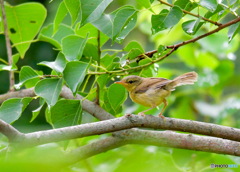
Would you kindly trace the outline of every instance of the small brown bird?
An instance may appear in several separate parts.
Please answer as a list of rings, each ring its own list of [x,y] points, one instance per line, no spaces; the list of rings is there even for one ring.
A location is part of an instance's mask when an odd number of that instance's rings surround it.
[[[144,113],[158,106],[162,103],[164,103],[164,107],[158,117],[162,117],[165,121],[165,117],[162,114],[164,110],[168,104],[166,97],[170,95],[171,91],[175,90],[175,86],[176,87],[183,85],[194,84],[194,82],[198,80],[197,79],[198,76],[196,72],[192,71],[179,76],[172,80],[170,80],[163,78],[144,78],[134,75],[128,76],[124,78],[120,81],[115,82],[116,84],[120,84],[124,86],[129,92],[130,94],[130,98],[135,102],[147,107],[152,107],[138,114],[139,115],[145,116]]]

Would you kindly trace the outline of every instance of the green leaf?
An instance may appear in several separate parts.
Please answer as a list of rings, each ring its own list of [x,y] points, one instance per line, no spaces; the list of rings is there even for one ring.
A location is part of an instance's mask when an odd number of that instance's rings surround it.
[[[186,119],[191,120],[195,120],[195,116],[193,110],[190,105],[191,103],[191,99],[189,97],[185,97],[185,99],[184,97],[178,105],[177,108],[173,109],[170,110],[170,116],[174,118]]]
[[[200,22],[201,18],[196,19],[198,20],[191,20],[187,21],[182,24],[182,27],[185,32],[186,33],[190,35],[192,35],[196,34],[196,33],[203,24],[205,22]]]
[[[131,49],[131,50],[128,55],[128,57],[130,60],[134,59],[139,55],[143,54],[143,53],[140,49],[136,48],[135,48]]]
[[[60,24],[67,14],[68,13],[68,9],[67,9],[65,4],[64,1],[62,1],[59,6],[57,13],[54,20],[54,27],[53,36],[57,31],[58,29]]]
[[[53,126],[51,119],[51,113],[48,107],[47,109],[46,107],[45,112],[45,116],[46,120],[49,124]]]
[[[117,35],[116,42],[120,44],[121,44],[125,38],[135,26],[137,22],[137,13],[135,13],[132,17],[130,21],[125,25],[127,26],[124,26],[124,28],[118,36]]]
[[[91,43],[97,46],[98,46],[98,39],[97,41],[98,35],[98,29],[90,23],[89,23],[85,25],[79,29],[79,27],[80,23],[78,23],[75,28],[75,32],[78,36],[85,37],[89,32],[88,39],[88,43]],[[100,33],[100,46],[101,46],[106,43],[109,38],[101,32]]]
[[[195,57],[195,52],[194,54],[195,50],[193,44],[189,44],[182,47],[183,48],[178,49],[177,53],[179,58],[188,66],[191,67],[195,67],[197,62],[197,61]]]
[[[0,71],[11,71],[12,70],[12,66],[11,66],[0,64]]]
[[[177,0],[176,2],[175,0],[174,6],[178,6],[182,9],[187,11],[191,11],[192,10],[198,6],[198,4],[194,2],[193,3],[189,0]]]
[[[14,86],[16,89],[20,89],[24,84],[26,84],[27,81],[30,81],[35,79],[39,79],[40,77],[37,72],[32,69],[31,67],[27,66],[23,66],[20,72],[20,77],[19,75],[20,81],[19,83],[14,85]]]
[[[17,70],[18,68],[16,65],[17,61],[18,62],[20,55],[21,54],[16,53],[18,54],[14,54],[12,57],[13,64],[12,65],[12,70]]]
[[[240,28],[240,23],[235,23],[237,24],[234,24],[229,27],[228,34],[228,41],[231,42],[235,35],[239,32]]]
[[[90,23],[89,23],[85,25],[79,29],[78,30],[79,26],[80,23],[78,23],[75,28],[75,33],[80,36],[83,37],[87,37],[85,36],[89,33],[88,39],[88,43],[91,43],[97,46],[98,46],[98,40],[97,42],[98,34],[98,29]],[[101,46],[109,39],[108,36],[107,36],[101,32],[100,33],[100,46]]]
[[[82,56],[83,50],[87,41],[88,37],[88,34],[85,39],[76,35],[71,35],[62,39],[62,51],[68,61],[79,60]]]
[[[214,12],[217,8],[218,3],[217,0],[200,0],[199,5],[200,5],[205,8],[212,12]]]
[[[78,17],[78,15],[80,11],[80,7],[81,5],[79,0],[64,0],[65,5],[69,12],[71,16],[72,20],[72,27],[76,21]]]
[[[16,6],[10,6],[9,4],[5,3],[6,16],[7,18],[7,23],[9,31],[9,35],[10,39],[13,43],[14,44],[19,44],[15,46],[19,53],[22,58],[25,54],[31,43],[30,43],[34,38],[38,32],[42,25],[46,17],[46,10],[42,4],[38,3],[26,3]],[[0,15],[2,19],[1,13],[2,14],[1,10],[0,11]]]
[[[57,57],[55,61],[53,62],[44,61],[37,64],[40,65],[46,66],[54,70],[58,75],[62,73],[66,65],[67,61],[65,58],[64,54],[61,52],[59,52]]]
[[[208,11],[204,16],[205,18],[209,18],[213,16],[214,14],[219,13],[219,12],[224,10],[224,8],[220,5],[218,5],[215,11],[211,12],[212,11]]]
[[[12,60],[13,62],[12,66],[4,65],[5,64],[0,64],[0,71],[14,71],[18,69],[16,65],[17,61],[18,62],[20,55],[18,54],[16,54],[12,56]]]
[[[39,103],[39,107],[36,109],[32,111],[32,117],[30,122],[31,122],[37,117],[45,103],[45,100],[44,99],[40,97]]]
[[[44,98],[49,106],[53,106],[57,101],[62,89],[63,83],[63,79],[55,78],[48,78],[50,79],[45,79],[38,82],[35,87],[35,91],[36,95],[40,96],[40,97]]]
[[[115,111],[119,108],[126,99],[127,97],[127,92],[125,88],[121,85],[117,84],[112,84],[109,88],[107,94],[108,99],[110,104],[111,104],[112,109]]]
[[[151,9],[151,5],[150,0],[136,0],[138,3],[150,11],[154,13],[155,12]]]
[[[9,124],[13,123],[15,121],[19,118],[26,107],[30,102],[33,98],[27,97],[26,97],[22,99],[18,98],[15,98],[9,99],[3,102],[3,103],[0,108],[0,119],[1,119]]]
[[[83,81],[83,80],[85,76],[90,63],[89,64],[84,62],[78,61],[68,62],[63,72],[63,77],[67,84],[70,88],[72,91],[74,96],[75,96],[79,88],[79,87]]]
[[[123,8],[118,11],[115,16],[113,23],[113,36],[112,38],[114,42],[116,38],[117,40],[118,35],[120,35],[120,34],[123,30],[128,28],[128,26],[126,26],[132,19],[133,21],[133,16],[137,13],[134,7],[129,6],[128,8]]]
[[[173,6],[170,11],[169,11],[165,9],[161,11],[159,15],[152,15],[151,21],[152,25],[152,33],[154,34],[160,31],[171,28],[179,22],[182,17],[183,13],[180,7],[176,6]]]
[[[205,53],[201,52],[200,54],[199,52],[199,55],[197,59],[197,62],[198,66],[203,67],[207,67],[213,69],[214,69],[219,65],[219,61],[218,60],[215,56],[210,53]]]
[[[81,2],[82,18],[81,25],[85,25],[86,24],[94,21],[100,18],[100,17],[104,11],[107,7],[113,0],[90,0],[92,1],[86,0],[81,0]]]
[[[77,125],[81,123],[82,114],[82,110],[81,101],[79,100],[60,100],[52,107],[51,112],[51,120],[54,127],[55,128],[60,128],[70,126]]]
[[[109,74],[102,74],[104,75],[100,75],[97,79],[97,83],[99,84],[100,90],[103,89],[106,84],[106,83],[108,79]]]
[[[129,43],[128,44],[124,49],[124,51],[129,51],[133,49],[133,48],[137,49],[135,48],[139,49],[143,54],[144,52],[144,50],[140,44],[136,41],[132,41]]]
[[[121,42],[130,31],[132,30],[136,23],[136,16],[137,12],[134,7],[130,6],[124,6],[109,14],[104,14],[97,20],[92,23],[93,25],[110,38],[114,41]]]
[[[40,33],[38,39],[40,40],[38,41],[43,41],[48,42],[55,46],[55,47],[59,49],[63,48],[61,46],[62,39],[70,35],[73,35],[74,33],[73,29],[71,27],[64,25],[60,24],[58,30],[54,36],[52,36],[53,34],[53,24],[50,24],[50,25],[42,29]]]
[[[99,57],[98,53],[98,49],[94,44],[90,43],[86,43],[85,47],[83,51],[83,55],[87,57],[89,57],[96,61],[98,60],[98,55]]]
[[[109,70],[112,68],[112,64],[115,57],[116,57],[115,53],[114,55],[105,54],[107,55],[103,55],[105,56],[101,58],[101,65],[105,68]]]
[[[160,55],[166,50],[166,47],[162,45],[160,45],[159,44],[157,53]]]
[[[153,74],[151,69],[150,66],[149,67],[145,67],[145,68],[141,70],[140,75],[142,77],[153,77]],[[152,61],[148,58],[144,59],[139,62],[139,66],[147,64],[148,64]]]
[[[116,115],[122,112],[122,108],[121,104],[117,109],[114,110],[111,105],[108,97],[108,92],[109,91],[105,90],[102,92],[103,96],[103,102],[102,106],[106,111],[115,116]]]

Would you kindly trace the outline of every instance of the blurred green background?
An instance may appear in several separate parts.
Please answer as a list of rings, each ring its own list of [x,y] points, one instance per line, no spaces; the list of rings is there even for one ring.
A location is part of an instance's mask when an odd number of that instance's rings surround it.
[[[189,71],[196,71],[199,75],[198,82],[194,85],[178,87],[167,99],[169,104],[164,112],[164,116],[176,118],[196,120],[238,128],[240,127],[240,119],[239,115],[240,103],[240,94],[239,90],[240,84],[240,59],[237,57],[240,55],[239,44],[240,39],[239,35],[235,36],[231,43],[228,43],[227,32],[227,28],[217,33],[194,43],[183,46],[170,56],[155,66],[154,76],[170,79]],[[210,163],[221,164],[239,164],[239,169],[214,169],[214,171],[240,171],[240,161],[239,157],[209,153],[169,148],[161,148],[153,146],[129,145],[101,154],[80,162],[70,167],[65,169],[65,171],[136,171],[140,172],[151,171],[213,171],[210,167]],[[135,40],[141,44],[145,51],[149,51],[157,49],[158,45],[172,45],[195,37],[215,28],[212,24],[205,24],[198,32],[195,36],[189,36],[181,29],[181,23],[193,17],[186,15],[182,21],[174,28],[151,35],[151,12],[143,9],[138,16],[138,21],[134,30],[127,36],[122,45],[115,43],[112,47],[110,39],[101,49],[123,49],[130,41]],[[43,42],[32,43],[24,58],[19,60],[17,64],[20,70],[22,66],[27,65],[36,70],[41,70],[46,74],[50,74],[51,70],[47,67],[36,65],[42,61],[53,61],[56,57],[58,53],[51,44]],[[37,119],[30,123],[32,111],[38,107],[38,101],[36,100],[31,102],[18,121],[12,125],[22,132],[28,132],[51,129],[51,126],[46,122],[43,109]],[[53,22],[58,6],[61,1],[55,0],[52,2],[42,0],[38,1],[46,7],[48,15],[43,27]],[[123,112],[119,116],[123,116],[126,112],[135,114],[147,108],[134,103],[128,98],[124,105]],[[105,12],[108,13],[124,5],[132,5],[137,8],[141,9],[139,5],[135,1],[129,0],[114,0],[109,6]],[[0,71],[0,94],[6,93],[9,87],[8,76],[8,71]],[[6,49],[4,35],[0,35],[0,58],[7,60]],[[83,145],[105,137],[105,135],[101,136],[94,136],[76,140],[78,144]],[[83,123],[97,121],[84,111],[83,119]],[[15,5],[33,1],[9,0],[8,3]],[[158,5],[153,8],[156,13],[167,7],[163,5]],[[234,18],[230,13],[229,15],[219,22],[224,23]],[[155,109],[146,113],[157,116],[160,110]],[[62,21],[69,24],[72,22],[69,15]],[[8,142],[3,138],[0,146],[3,146]],[[45,149],[51,149],[59,145],[53,144]],[[76,146],[75,141],[71,141],[70,148]],[[204,15],[207,12],[201,9],[200,14]],[[15,73],[16,83],[18,83],[18,74]],[[13,54],[17,52],[14,48]],[[120,57],[124,53],[119,53]],[[93,77],[89,82],[93,82]]]

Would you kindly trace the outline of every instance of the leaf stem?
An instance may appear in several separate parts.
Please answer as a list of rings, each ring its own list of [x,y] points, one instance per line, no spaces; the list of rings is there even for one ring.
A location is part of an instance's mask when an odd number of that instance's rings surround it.
[[[0,61],[7,65],[8,65],[8,62],[1,58],[0,57]]]

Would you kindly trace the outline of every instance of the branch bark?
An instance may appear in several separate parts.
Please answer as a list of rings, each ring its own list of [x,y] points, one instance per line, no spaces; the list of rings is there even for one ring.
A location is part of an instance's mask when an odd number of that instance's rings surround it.
[[[226,154],[231,155],[240,156],[240,143],[238,142],[223,139],[219,138],[204,136],[198,136],[190,134],[182,134],[171,131],[153,131],[134,129],[129,130],[125,130],[123,135],[120,137],[115,137],[111,136],[83,146],[75,149],[60,156],[51,157],[50,159],[46,159],[42,162],[42,159],[33,159],[34,163],[40,162],[45,164],[49,164],[53,165],[56,164],[59,168],[70,165],[93,156],[116,148],[129,144],[152,145],[162,147],[168,147],[184,149],[216,153]]]
[[[10,142],[15,140],[21,137],[22,135],[22,133],[21,133],[13,127],[2,120],[0,118],[0,132],[8,138]]]
[[[16,148],[25,148],[39,145],[47,143],[83,137],[93,135],[102,134],[106,133],[113,132],[113,137],[118,138],[125,139],[126,142],[126,135],[130,141],[132,136],[134,141],[137,135],[142,135],[146,134],[146,131],[137,129],[129,129],[135,127],[140,127],[158,129],[174,130],[207,135],[236,141],[240,141],[240,129],[236,129],[219,125],[200,122],[188,120],[167,118],[165,122],[161,118],[148,115],[144,118],[142,116],[134,115],[128,115],[119,118],[115,118],[110,114],[105,111],[100,107],[94,103],[88,100],[83,100],[82,105],[83,109],[93,115],[97,118],[104,121],[97,122],[93,123],[56,129],[25,134],[17,134],[17,139],[10,144]],[[0,96],[0,100],[4,98],[15,96],[29,96],[33,95],[33,89],[27,89],[18,92],[12,93],[8,93],[4,95]],[[70,89],[64,86],[62,90],[61,96],[67,99],[74,99],[74,98]],[[238,155],[238,153],[228,150],[224,148],[224,153],[234,155],[234,154]],[[218,145],[224,147],[225,143],[226,142],[218,142],[216,139],[214,142],[222,144]],[[176,145],[173,147],[177,147],[188,148],[178,144],[181,142],[176,142]],[[77,95],[75,99],[83,99],[83,96]],[[209,149],[210,153],[211,152],[217,151],[213,149]],[[201,150],[206,151],[205,148],[198,149]],[[7,127],[2,131],[6,132]],[[3,122],[1,126],[6,126]],[[221,153],[219,149],[217,153]],[[228,142],[230,143],[234,143],[235,146],[235,142]],[[15,129],[11,130],[15,132]],[[26,93],[29,92],[29,95]],[[133,142],[136,143],[137,141]]]

